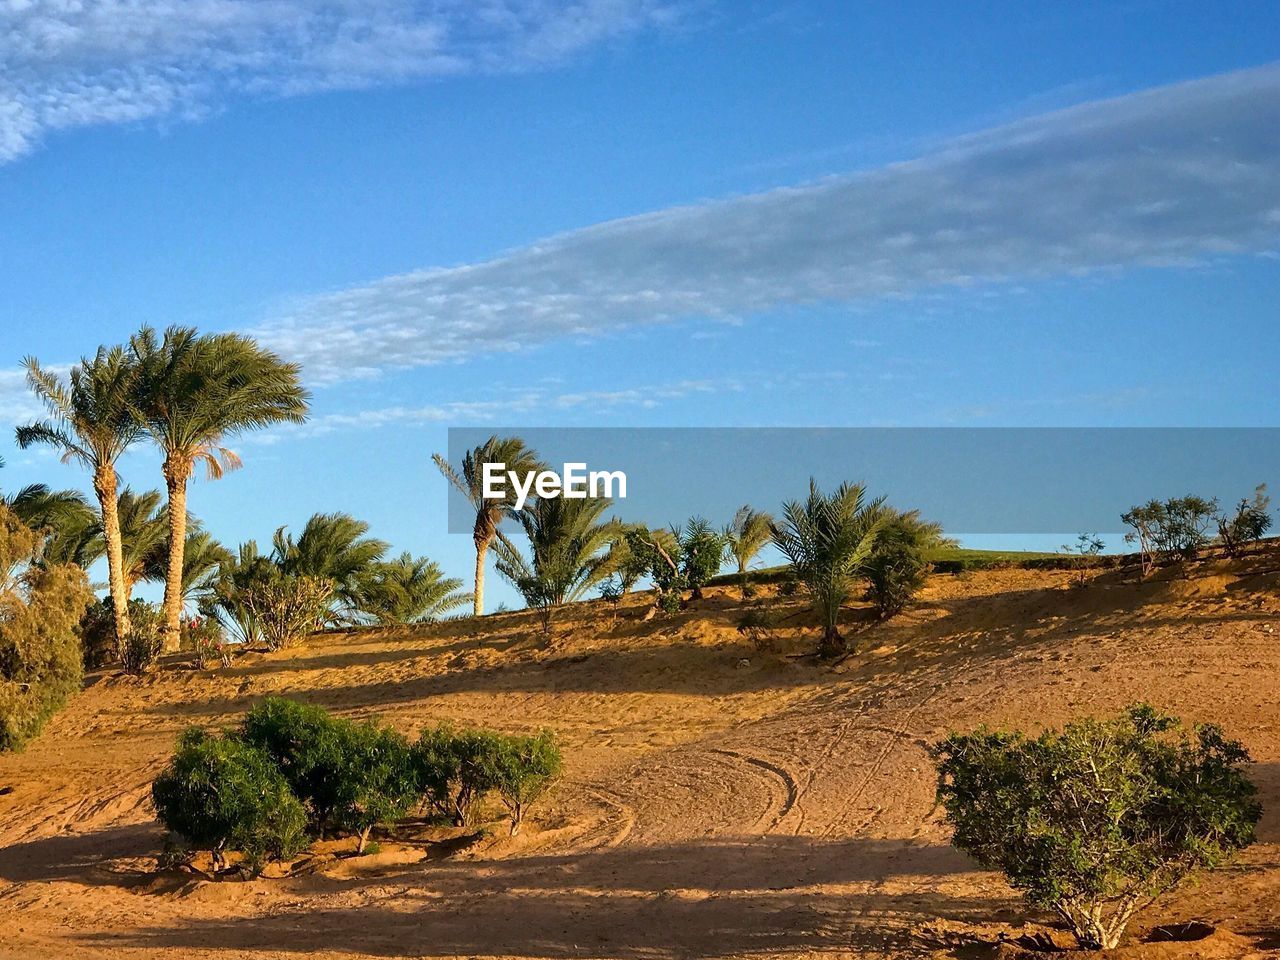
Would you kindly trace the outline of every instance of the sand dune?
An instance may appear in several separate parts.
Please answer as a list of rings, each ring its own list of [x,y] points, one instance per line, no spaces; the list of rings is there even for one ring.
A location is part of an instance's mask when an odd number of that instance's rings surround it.
[[[229,668],[201,672],[178,660],[146,679],[99,676],[23,754],[0,757],[0,888],[0,957],[510,957],[970,956],[1008,936],[1046,930],[1002,881],[953,851],[933,800],[933,776],[925,746],[949,730],[985,723],[1034,727],[1147,699],[1190,720],[1218,721],[1251,749],[1266,811],[1259,842],[1234,865],[1157,904],[1135,925],[1138,938],[1159,924],[1201,919],[1215,931],[1197,942],[1136,944],[1125,952],[1146,956],[1261,956],[1280,947],[1280,653],[1277,555],[1206,563],[1188,579],[1172,572],[1140,586],[1111,571],[1080,590],[1061,572],[999,571],[933,578],[918,606],[888,624],[861,627],[858,654],[833,667],[803,657],[815,636],[802,600],[771,597],[767,605],[779,625],[762,651],[734,629],[742,605],[723,587],[675,618],[643,622],[646,597],[625,602],[616,618],[594,603],[569,610],[546,641],[529,614],[508,614],[429,627],[321,635],[284,654],[246,654]],[[149,808],[148,786],[185,724],[226,725],[270,692],[297,696],[354,716],[377,715],[406,732],[445,717],[519,731],[550,725],[561,734],[569,767],[565,781],[522,838],[431,843],[407,830],[383,839],[381,852],[361,858],[319,856],[290,875],[227,883],[156,868],[164,837]]]

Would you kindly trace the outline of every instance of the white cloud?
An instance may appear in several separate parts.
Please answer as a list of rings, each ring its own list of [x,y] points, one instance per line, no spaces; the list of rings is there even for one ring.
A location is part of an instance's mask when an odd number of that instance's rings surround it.
[[[614,38],[676,21],[687,0],[377,0],[0,0],[0,164],[28,152],[49,132],[81,126],[168,117],[192,118],[237,96],[286,96],[333,89],[349,89],[468,73],[521,71],[556,64]]]
[[[594,410],[623,407],[657,408],[666,402],[697,394],[743,390],[742,382],[735,378],[684,379],[683,380],[610,390],[558,392],[540,387],[522,389],[502,398],[477,401],[456,401],[420,406],[398,406],[368,409],[351,413],[330,413],[314,416],[304,424],[276,426],[263,433],[247,435],[243,442],[273,444],[286,439],[307,438],[348,430],[368,430],[391,426],[418,426],[435,424],[478,423],[496,423],[504,419],[534,415],[549,420],[561,413],[583,408]]]
[[[692,317],[734,317],[786,306],[912,295],[931,289],[1082,273],[1116,267],[1186,264],[1211,255],[1270,250],[1280,234],[1280,63],[1065,109],[953,141],[930,156],[864,173],[756,195],[687,206],[605,223],[553,237],[487,261],[396,276],[306,301],[260,328],[258,334],[307,365],[309,378],[319,383],[527,347],[557,339],[613,332],[629,326]]]

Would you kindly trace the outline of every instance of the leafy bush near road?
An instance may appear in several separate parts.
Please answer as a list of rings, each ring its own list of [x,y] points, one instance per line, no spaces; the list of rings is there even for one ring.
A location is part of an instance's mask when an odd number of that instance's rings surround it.
[[[212,851],[216,865],[223,863],[225,850],[239,851],[255,868],[266,858],[289,858],[304,848],[308,840],[306,812],[283,775],[265,752],[234,734],[212,735],[192,727],[182,735],[170,764],[153,782],[152,797],[160,822],[194,848]]]
[[[1216,866],[1252,842],[1261,811],[1253,786],[1239,768],[1250,759],[1241,744],[1228,738],[1215,726],[1201,724],[1188,733],[1177,720],[1140,704],[1112,719],[1083,719],[1031,739],[1021,734],[985,730],[951,735],[934,748],[938,771],[938,798],[955,830],[953,844],[988,868],[997,869],[1036,906],[1051,909],[1069,924],[1082,947],[1108,950],[1119,944],[1133,913],[1198,869]]]

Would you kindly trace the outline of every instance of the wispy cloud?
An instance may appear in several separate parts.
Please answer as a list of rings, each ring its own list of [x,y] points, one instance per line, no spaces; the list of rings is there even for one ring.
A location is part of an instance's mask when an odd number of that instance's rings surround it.
[[[89,125],[172,117],[193,118],[238,96],[285,96],[335,89],[348,89],[469,73],[519,71],[557,64],[611,39],[678,20],[688,0],[432,0],[169,0],[0,0],[0,164],[30,151],[48,132]]]
[[[1160,88],[1062,110],[958,139],[926,157],[847,177],[612,221],[550,238],[487,261],[396,276],[304,301],[257,331],[280,349],[306,363],[313,380],[325,382],[533,346],[557,339],[605,334],[633,325],[686,318],[743,316],[785,306],[913,295],[925,290],[1146,265],[1181,265],[1214,255],[1268,250],[1280,234],[1280,63],[1264,67]]]
[[[343,431],[364,431],[390,427],[418,426],[460,423],[496,423],[503,420],[535,415],[543,422],[554,421],[558,415],[585,408],[595,411],[623,407],[650,409],[693,395],[743,390],[743,382],[735,377],[680,380],[615,389],[560,392],[542,387],[525,388],[496,399],[457,401],[417,406],[394,406],[368,409],[350,413],[323,413],[302,424],[277,426],[266,432],[247,436],[245,442],[273,444],[289,439],[308,438]]]

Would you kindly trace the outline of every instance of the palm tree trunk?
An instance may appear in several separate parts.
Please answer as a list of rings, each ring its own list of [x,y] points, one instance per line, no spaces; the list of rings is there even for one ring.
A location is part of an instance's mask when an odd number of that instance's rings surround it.
[[[187,483],[190,473],[190,465],[170,456],[164,463],[163,470],[167,486],[169,533],[168,558],[163,605],[164,620],[163,633],[163,648],[165,652],[174,652],[179,648],[181,623],[184,602],[182,584],[187,517],[186,503]]]
[[[476,554],[475,577],[474,583],[473,612],[476,617],[483,615],[484,605],[484,584],[486,559],[489,546],[489,539],[475,538]]]
[[[109,574],[108,580],[114,615],[116,652],[118,656],[123,650],[125,639],[131,629],[128,605],[128,590],[124,582],[122,546],[117,504],[117,477],[113,465],[104,465],[94,471],[93,484],[100,507]]]

